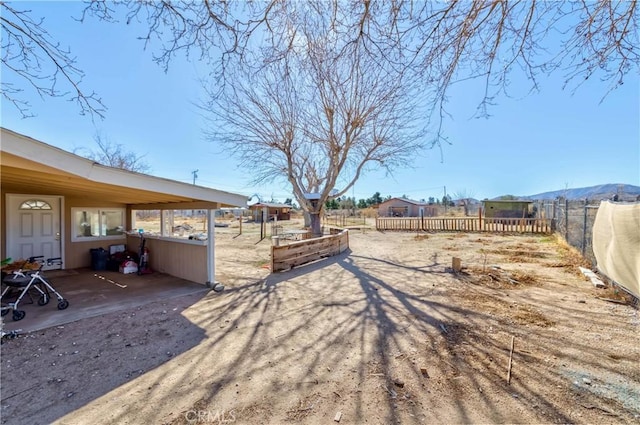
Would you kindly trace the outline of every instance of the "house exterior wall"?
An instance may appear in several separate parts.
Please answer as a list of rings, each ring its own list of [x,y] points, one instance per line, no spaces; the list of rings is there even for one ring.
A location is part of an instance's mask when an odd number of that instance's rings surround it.
[[[72,242],[71,237],[72,233],[71,229],[72,223],[71,210],[78,207],[87,208],[126,208],[126,204],[117,203],[94,199],[71,197],[64,197],[64,204],[63,218],[64,226],[64,239],[65,261],[64,268],[72,268],[91,267],[91,259],[90,250],[101,247],[108,251],[109,245],[127,244],[125,235],[115,240],[97,240],[77,242]],[[126,218],[127,230],[131,227],[130,213],[127,211]],[[137,253],[137,246],[132,250]]]
[[[207,245],[199,241],[170,241],[147,236],[145,245],[149,251],[149,266],[152,270],[189,280],[193,282],[205,284],[208,278],[207,273]],[[127,249],[134,252],[138,252],[140,244],[140,240],[139,236],[131,235],[126,236],[126,243]]]
[[[150,252],[150,258],[149,265],[152,269],[198,283],[207,283],[207,246],[199,241],[169,241],[147,237],[146,245]],[[120,238],[111,240],[99,240],[76,242],[72,241],[71,233],[72,219],[71,212],[73,208],[126,208],[124,204],[95,199],[80,198],[71,196],[63,197],[63,204],[61,214],[61,227],[63,238],[62,248],[64,253],[64,261],[63,268],[68,269],[91,267],[91,257],[90,250],[101,247],[108,251],[110,245],[125,244],[127,250],[138,253],[140,241],[139,236],[130,236],[124,235]],[[6,223],[7,219],[6,204],[6,191],[2,191],[0,215],[1,246],[0,257],[6,258]],[[127,229],[131,227],[131,210],[127,209],[126,218]],[[38,193],[21,193],[37,197]]]
[[[528,201],[484,201],[484,216],[487,218],[519,218],[528,217],[532,203]]]
[[[437,208],[434,206],[426,204],[417,204],[400,199],[391,199],[380,204],[378,208],[378,215],[382,217],[387,217],[400,216],[396,214],[401,214],[405,217],[421,217],[420,210],[423,210],[424,217],[431,217],[437,215]]]
[[[82,207],[91,208],[99,207],[106,208],[126,208],[125,204],[117,203],[96,199],[80,198],[69,196],[62,196],[63,200],[61,214],[61,228],[62,246],[64,262],[63,267],[66,269],[78,268],[91,266],[91,260],[90,249],[102,247],[107,250],[109,245],[126,243],[126,238],[124,235],[120,238],[116,240],[98,240],[78,242],[72,242],[71,237],[72,232],[70,231],[72,223],[71,212],[72,208]],[[6,246],[7,204],[6,206],[7,193],[12,193],[3,190],[1,193],[0,226],[1,232],[0,241],[1,245],[0,250],[0,257],[6,258]],[[44,196],[46,195],[39,193],[23,193],[19,195],[32,195],[36,198],[38,194]],[[127,225],[130,226],[130,214],[127,214]],[[48,194],[45,196],[57,196],[60,194]]]
[[[278,221],[286,220],[290,220],[290,208],[284,207],[267,207],[268,220],[272,220],[276,216]],[[250,208],[253,212],[254,217],[256,217],[256,222],[262,222],[262,211],[264,207],[255,205]]]

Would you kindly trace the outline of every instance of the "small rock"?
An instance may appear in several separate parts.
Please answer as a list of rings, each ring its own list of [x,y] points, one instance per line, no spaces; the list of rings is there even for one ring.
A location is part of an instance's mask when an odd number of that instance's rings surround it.
[[[582,381],[587,385],[591,385],[591,383],[592,383],[590,379],[586,378],[582,378]]]
[[[72,397],[75,393],[74,392],[70,392],[67,394],[67,398],[68,398]]]
[[[395,385],[400,388],[403,388],[404,386],[405,385],[403,381],[399,380],[394,380],[394,385]]]

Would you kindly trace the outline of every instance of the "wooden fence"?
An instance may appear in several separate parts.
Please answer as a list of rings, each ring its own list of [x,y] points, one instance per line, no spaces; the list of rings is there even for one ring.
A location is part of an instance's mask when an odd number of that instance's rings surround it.
[[[425,231],[479,232],[530,233],[548,234],[554,232],[553,219],[527,218],[475,218],[469,217],[447,218],[432,218],[410,217],[397,218],[385,217],[378,217],[376,220],[376,230]]]
[[[311,239],[293,242],[284,245],[271,247],[271,273],[285,270],[323,258],[339,254],[349,247],[348,230],[343,230],[338,233]]]

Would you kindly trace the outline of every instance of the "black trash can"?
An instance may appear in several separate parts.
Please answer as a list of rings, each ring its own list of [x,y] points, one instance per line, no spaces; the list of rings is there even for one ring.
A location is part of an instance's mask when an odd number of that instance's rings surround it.
[[[107,267],[107,263],[109,255],[108,251],[102,248],[95,249],[90,249],[91,257],[91,269],[96,270],[104,271]]]

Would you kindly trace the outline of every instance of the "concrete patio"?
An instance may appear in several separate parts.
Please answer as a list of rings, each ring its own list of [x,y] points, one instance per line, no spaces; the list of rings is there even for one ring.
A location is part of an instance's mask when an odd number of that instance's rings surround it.
[[[44,272],[44,276],[50,283],[69,303],[69,307],[63,310],[57,310],[58,301],[53,293],[49,303],[40,307],[37,302],[37,294],[33,292],[33,304],[29,296],[25,296],[18,306],[19,310],[23,310],[26,314],[22,320],[16,321],[12,320],[12,311],[3,317],[3,328],[5,332],[16,331],[26,333],[62,325],[82,319],[133,308],[155,301],[197,293],[204,295],[210,290],[207,286],[160,273],[154,273],[145,275],[123,274],[112,271],[95,271],[87,269],[56,270]]]

